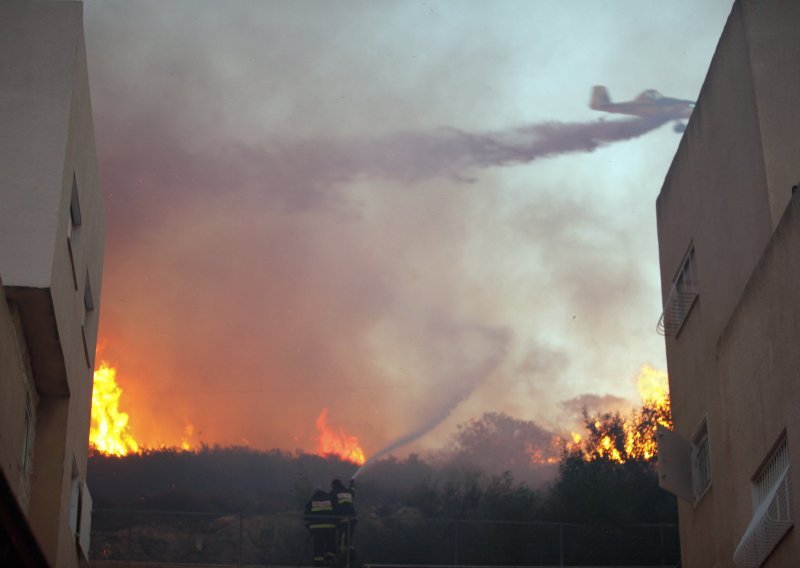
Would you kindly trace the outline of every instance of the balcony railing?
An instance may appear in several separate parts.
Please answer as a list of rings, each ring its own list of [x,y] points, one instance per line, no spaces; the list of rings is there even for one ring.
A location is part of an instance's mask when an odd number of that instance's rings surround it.
[[[735,550],[733,558],[735,566],[742,568],[756,568],[762,565],[766,559],[793,525],[793,520],[791,508],[791,489],[789,469],[788,465],[777,478],[770,492],[766,494],[763,501],[756,510],[750,523]]]
[[[665,304],[663,312],[657,324],[657,330],[659,334],[666,336],[676,336],[679,332],[691,309],[698,295],[696,287],[687,285],[673,287]]]

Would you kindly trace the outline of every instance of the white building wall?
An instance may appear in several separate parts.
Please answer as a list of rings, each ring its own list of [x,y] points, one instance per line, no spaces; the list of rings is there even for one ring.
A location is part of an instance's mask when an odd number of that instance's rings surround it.
[[[774,428],[750,427],[760,414],[741,411],[747,404],[770,400],[763,409],[770,414],[768,424],[786,426],[795,420],[786,405],[773,406],[768,392],[789,395],[796,376],[775,370],[785,364],[765,358],[764,350],[737,347],[738,359],[724,346],[735,317],[740,334],[762,337],[769,319],[758,323],[751,317],[736,316],[756,271],[766,269],[760,264],[791,199],[791,187],[800,180],[799,92],[800,46],[796,30],[800,28],[800,3],[780,0],[740,0],[735,3],[713,59],[694,112],[657,201],[657,211],[663,299],[668,300],[674,278],[689,247],[694,245],[698,298],[678,334],[665,338],[675,431],[689,441],[703,420],[707,419],[712,481],[710,489],[697,503],[679,501],[680,529],[684,567],[733,566],[732,554],[751,513],[749,485],[754,472],[753,459],[763,460],[774,441]],[[775,341],[796,343],[800,334],[800,316],[794,312],[795,326],[785,335],[772,335]],[[787,362],[786,343],[768,348]],[[773,300],[768,289],[752,302],[770,304]]]
[[[87,66],[83,33],[83,5],[79,1],[0,2],[0,273],[6,297],[20,313],[21,331],[30,356],[30,369],[37,394],[35,444],[28,510],[30,524],[45,555],[53,566],[76,567],[80,557],[70,515],[70,497],[73,490],[73,471],[80,485],[85,484],[95,345],[98,325],[103,259],[103,212],[98,180]],[[70,211],[75,180],[82,223],[73,223]],[[93,309],[87,310],[83,299],[90,281]]]
[[[0,72],[3,76],[0,97],[0,169],[3,173],[3,197],[0,201],[0,271],[6,286],[28,286],[42,288],[49,286],[61,200],[63,170],[78,44],[82,28],[82,9],[73,2],[4,2],[0,15]]]

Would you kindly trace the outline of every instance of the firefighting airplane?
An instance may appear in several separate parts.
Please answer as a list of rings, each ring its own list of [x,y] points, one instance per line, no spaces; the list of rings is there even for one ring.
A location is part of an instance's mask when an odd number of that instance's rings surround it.
[[[625,114],[643,117],[661,117],[666,120],[676,120],[673,127],[674,131],[679,133],[684,131],[686,126],[681,120],[689,118],[696,103],[692,101],[665,97],[655,90],[650,89],[643,92],[632,101],[615,103],[611,102],[607,88],[603,86],[593,86],[590,108],[604,112]]]

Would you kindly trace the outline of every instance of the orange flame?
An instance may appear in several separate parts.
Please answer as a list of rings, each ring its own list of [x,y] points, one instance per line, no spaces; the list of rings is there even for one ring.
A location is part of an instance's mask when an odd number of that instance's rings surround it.
[[[643,403],[641,414],[633,416],[636,423],[629,429],[626,444],[626,450],[629,456],[646,460],[654,459],[657,454],[656,432],[659,425],[671,429],[672,423],[667,372],[658,370],[649,365],[642,365],[637,380],[637,384]]]
[[[120,410],[120,400],[124,392],[116,381],[117,369],[102,361],[94,376],[89,444],[91,451],[107,455],[124,456],[154,449],[167,450],[194,451],[198,444],[191,442],[194,435],[194,426],[186,420],[184,434],[179,446],[164,444],[148,446],[136,440],[129,430],[129,414]]]
[[[185,437],[181,439],[181,449],[184,451],[193,451],[193,444],[191,443],[191,439],[194,434],[194,426],[187,421],[185,427],[184,433]]]
[[[365,455],[359,444],[357,437],[346,434],[341,427],[338,433],[329,427],[327,423],[327,417],[328,409],[324,408],[316,420],[316,425],[318,432],[317,454],[325,456],[334,455],[358,465],[363,465],[366,460]]]
[[[89,442],[92,449],[104,454],[122,456],[131,453],[139,453],[140,445],[129,432],[128,427],[129,418],[128,414],[119,410],[119,401],[123,390],[116,384],[116,369],[103,362],[94,373],[90,434]]]
[[[657,455],[656,429],[660,425],[671,429],[672,425],[667,373],[646,364],[640,368],[637,378],[637,385],[643,404],[640,412],[634,411],[630,418],[622,418],[621,429],[614,430],[613,422],[597,420],[590,424],[591,436],[584,441],[579,435],[572,433],[572,443],[565,442],[567,450],[581,452],[586,460],[601,458],[620,463],[633,459],[648,461],[654,459]]]
[[[641,397],[644,403],[653,405],[663,408],[669,408],[669,393],[668,376],[666,371],[658,370],[647,364],[641,366],[637,381],[637,386]]]
[[[529,443],[524,444],[531,464],[536,465],[555,464],[559,463],[564,441],[558,436],[554,436],[551,440],[550,446],[545,448],[536,446]]]

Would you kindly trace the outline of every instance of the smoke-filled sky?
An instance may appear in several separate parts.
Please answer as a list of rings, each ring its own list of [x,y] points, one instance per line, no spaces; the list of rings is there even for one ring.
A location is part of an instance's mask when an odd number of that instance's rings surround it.
[[[328,422],[358,436],[370,456],[396,438],[431,429],[409,449],[436,447],[463,421],[496,410],[556,431],[572,427],[582,407],[632,406],[638,399],[634,378],[644,362],[664,368],[663,340],[655,331],[660,309],[654,201],[680,138],[670,126],[602,114],[587,107],[592,85],[606,84],[614,100],[629,100],[648,87],[679,98],[695,99],[730,7],[730,0],[654,2],[415,1],[391,2],[85,0],[85,23],[99,166],[107,214],[107,237],[101,312],[102,359],[116,367],[133,435],[146,445],[178,444],[191,424],[193,443],[246,444],[256,448],[314,449],[316,416],[328,406]]]

